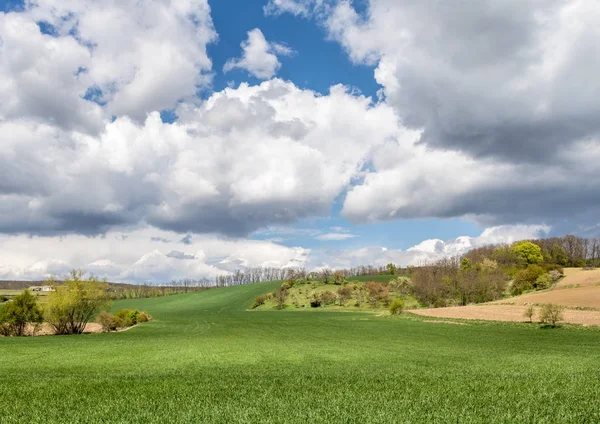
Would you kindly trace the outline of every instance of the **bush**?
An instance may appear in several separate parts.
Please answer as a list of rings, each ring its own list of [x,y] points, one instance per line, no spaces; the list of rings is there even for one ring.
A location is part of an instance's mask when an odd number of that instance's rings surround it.
[[[526,309],[524,313],[524,317],[529,319],[530,322],[532,322],[533,317],[535,313],[535,309],[533,305],[531,305]]]
[[[130,327],[139,323],[151,321],[152,317],[146,312],[137,310],[121,309],[114,314],[114,315],[107,312],[102,312],[98,317],[97,322],[102,325],[104,332],[112,331],[116,331],[117,329]]]
[[[336,295],[332,292],[330,291],[326,291],[322,293],[321,293],[320,297],[322,305],[329,305],[334,303],[336,299]]]
[[[268,297],[265,295],[260,295],[255,298],[255,301],[252,307],[253,309],[258,307],[262,305],[267,301]]]
[[[6,302],[8,301],[8,297],[4,295],[0,295],[0,303]]]
[[[147,312],[141,311],[138,316],[138,323],[142,323],[151,321],[152,319],[152,317]]]
[[[115,319],[114,315],[108,312],[101,312],[97,319],[97,322],[102,326],[102,330],[105,332],[115,331],[118,327],[117,323]]]
[[[555,282],[559,280],[563,275],[560,271],[556,270],[552,270],[548,273],[551,278],[553,282]]]
[[[560,305],[552,304],[543,304],[540,314],[540,322],[550,324],[555,327],[558,322],[564,320],[564,307]]]
[[[402,313],[404,308],[404,303],[401,299],[397,299],[392,302],[392,303],[390,307],[390,313],[393,315],[398,315]]]
[[[43,316],[41,308],[37,305],[35,297],[26,289],[23,293],[15,297],[12,302],[6,303],[0,307],[0,333],[6,336],[24,336],[27,324],[40,324],[43,320]]]
[[[548,273],[544,274],[543,274],[537,278],[534,284],[534,288],[537,290],[547,289],[551,286],[553,281],[551,277]]]
[[[526,269],[519,271],[515,276],[511,289],[511,294],[515,295],[519,295],[526,291],[534,289],[537,279],[544,274],[545,274],[545,270],[541,266],[537,265],[529,265]]]
[[[352,296],[352,289],[348,286],[344,286],[337,291],[337,299],[339,303],[340,306],[344,306],[344,305],[348,299],[349,300]]]

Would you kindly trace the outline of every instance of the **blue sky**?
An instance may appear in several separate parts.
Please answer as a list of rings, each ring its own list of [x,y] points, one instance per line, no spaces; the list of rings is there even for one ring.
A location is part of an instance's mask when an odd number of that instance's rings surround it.
[[[594,182],[600,172],[599,67],[590,48],[600,42],[594,21],[600,21],[600,7],[582,0],[548,9],[537,2],[479,2],[469,9],[427,2],[399,2],[395,0],[194,0],[120,1],[0,0],[0,97],[0,148],[9,153],[0,158],[0,278],[35,278],[74,267],[90,268],[112,279],[141,281],[212,275],[247,266],[345,267],[367,263],[415,263],[481,245],[551,234],[599,235],[600,190]],[[565,22],[583,22],[576,31]]]

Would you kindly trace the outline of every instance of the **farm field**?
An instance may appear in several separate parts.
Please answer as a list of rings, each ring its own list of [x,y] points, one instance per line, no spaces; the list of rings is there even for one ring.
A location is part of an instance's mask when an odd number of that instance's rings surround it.
[[[567,307],[564,313],[565,322],[576,324],[591,325],[600,325],[600,270],[583,270],[579,268],[566,268],[564,277],[551,289],[497,301],[486,304],[456,307],[423,309],[412,310],[409,312],[422,316],[445,318],[522,322],[527,320],[523,315],[527,305],[539,305],[547,303],[553,303]]]
[[[580,287],[593,286],[600,285],[600,269],[586,270],[579,268],[565,268],[564,273],[565,277],[558,282],[555,287],[557,288],[574,287]]]
[[[122,333],[1,339],[0,419],[3,423],[24,422],[150,422],[154,423],[175,422],[356,422],[596,422],[600,420],[600,378],[597,372],[600,332],[591,328],[543,330],[536,326],[475,322],[471,325],[448,325],[411,316],[395,317],[351,312],[247,311],[257,295],[274,290],[279,283],[264,283],[166,297],[115,302],[114,308],[137,308],[149,311],[155,320]]]

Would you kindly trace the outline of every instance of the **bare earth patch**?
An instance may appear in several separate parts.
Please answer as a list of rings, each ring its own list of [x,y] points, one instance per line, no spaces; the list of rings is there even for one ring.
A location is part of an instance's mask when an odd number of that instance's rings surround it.
[[[579,268],[565,268],[564,271],[565,277],[556,284],[556,288],[559,288],[567,286],[576,286],[581,287],[592,286],[600,284],[600,269],[586,270]]]
[[[527,307],[516,305],[483,305],[479,306],[469,306],[427,309],[409,310],[413,314],[432,317],[497,321],[528,322],[528,319],[523,316]],[[565,322],[576,324],[591,325],[600,325],[600,311],[564,310]],[[537,322],[539,316],[539,308],[536,308],[536,313],[532,319]]]
[[[500,304],[534,304],[553,303],[569,307],[600,308],[600,286],[588,286],[583,287],[564,289],[560,289],[528,294],[515,298],[506,299],[493,303]]]
[[[54,330],[52,326],[47,323],[43,323],[39,328],[35,335],[37,336],[48,335],[54,335]],[[85,328],[84,334],[99,333],[103,332],[102,331],[102,326],[97,323],[88,323]],[[26,332],[28,335],[32,335],[33,326],[28,325]]]

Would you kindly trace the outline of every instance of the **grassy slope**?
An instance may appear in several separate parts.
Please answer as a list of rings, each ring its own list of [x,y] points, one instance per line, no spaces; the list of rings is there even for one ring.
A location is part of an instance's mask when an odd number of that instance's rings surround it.
[[[277,284],[268,283],[161,298],[117,302],[115,308],[134,307],[150,311],[156,320],[122,333],[75,336],[0,339],[0,422],[294,422],[600,422],[600,375],[598,371],[600,332],[585,330],[545,330],[502,324],[464,326],[426,323],[412,318],[379,317],[361,313],[245,311],[257,294],[273,290]]]

